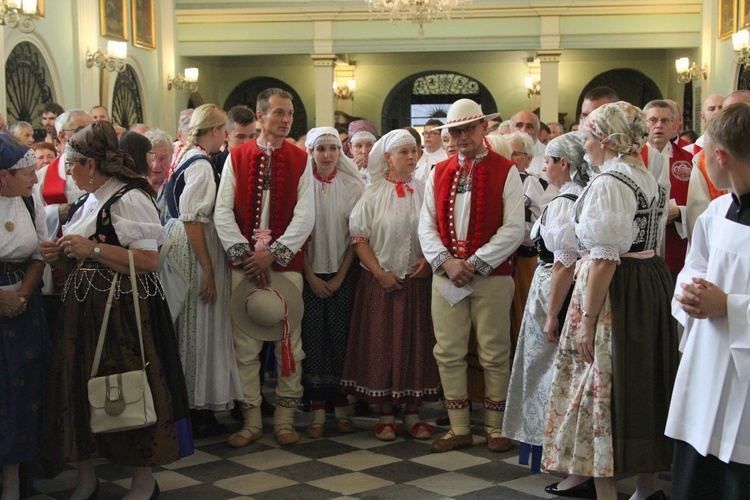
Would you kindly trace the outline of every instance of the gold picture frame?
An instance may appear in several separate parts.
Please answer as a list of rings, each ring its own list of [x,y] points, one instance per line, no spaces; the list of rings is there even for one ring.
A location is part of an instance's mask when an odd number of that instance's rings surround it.
[[[737,29],[737,0],[718,0],[718,40],[728,40]]]
[[[128,41],[127,9],[126,0],[100,0],[100,28],[101,36],[115,40],[124,41]]]
[[[43,18],[45,17],[45,13],[44,0],[37,0],[37,4],[36,11],[33,15],[33,17],[38,18]]]
[[[155,4],[154,0],[131,0],[131,11],[133,35],[133,44],[137,47],[152,50],[156,49],[155,22]]]
[[[739,5],[739,22],[738,29],[750,29],[750,0],[740,0]]]

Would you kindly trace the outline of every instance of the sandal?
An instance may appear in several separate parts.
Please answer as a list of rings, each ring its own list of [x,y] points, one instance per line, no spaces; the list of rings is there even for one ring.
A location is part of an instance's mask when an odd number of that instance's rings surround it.
[[[434,428],[425,421],[421,421],[411,427],[408,431],[411,436],[415,439],[422,440],[426,440],[431,438],[433,434]]]
[[[376,423],[374,426],[375,435],[376,439],[383,441],[391,441],[395,440],[398,429],[397,425],[393,423]]]

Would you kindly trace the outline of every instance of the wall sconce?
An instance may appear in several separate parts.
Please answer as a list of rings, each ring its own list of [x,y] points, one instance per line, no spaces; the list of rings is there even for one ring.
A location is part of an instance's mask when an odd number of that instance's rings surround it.
[[[0,0],[0,26],[6,26],[10,28],[17,28],[24,33],[32,33],[35,29],[35,24],[31,16],[35,15],[37,10],[37,0]]]
[[[333,82],[333,91],[337,99],[342,100],[353,100],[353,93],[356,87],[356,83],[352,78],[348,82],[346,87],[340,87],[336,81]]]
[[[707,77],[707,70],[704,68],[698,67],[694,61],[691,66],[689,58],[683,57],[675,61],[675,65],[677,73],[677,80],[679,84],[686,84],[694,80],[698,80],[702,76],[705,80]]]
[[[747,30],[742,30],[732,35],[732,40],[734,52],[734,62],[739,65],[750,65],[750,32]]]
[[[540,95],[541,91],[541,85],[539,81],[535,80],[533,76],[530,75],[525,78],[525,86],[527,90],[527,95],[530,100],[533,95]]]
[[[180,74],[177,74],[174,79],[168,77],[168,90],[182,90],[188,93],[195,93],[198,89],[197,82],[199,74],[198,68],[185,68],[184,75]]]
[[[86,65],[89,68],[96,67],[106,69],[111,72],[116,72],[121,73],[126,69],[127,43],[125,42],[108,41],[107,50],[107,55],[105,55],[99,50],[92,54],[88,50],[86,56],[87,60]]]

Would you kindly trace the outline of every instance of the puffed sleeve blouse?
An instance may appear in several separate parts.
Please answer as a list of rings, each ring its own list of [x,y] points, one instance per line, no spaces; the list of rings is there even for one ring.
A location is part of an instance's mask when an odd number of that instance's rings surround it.
[[[111,206],[110,213],[113,226],[121,245],[126,248],[153,251],[158,251],[158,247],[165,241],[165,233],[159,219],[158,211],[149,195],[138,189],[131,189]],[[88,196],[82,207],[77,210],[70,221],[63,228],[63,234],[77,234],[88,238],[94,235],[96,231],[97,216],[105,203],[126,184],[116,178],[111,178],[96,191]]]
[[[208,160],[201,159],[195,161],[185,169],[184,176],[185,184],[179,200],[179,220],[183,222],[193,222],[208,223],[213,214],[217,191],[213,168]],[[185,153],[180,163],[182,163],[196,155],[206,154],[200,148],[194,147]]]
[[[548,251],[552,252],[554,256],[554,262],[559,262],[565,267],[569,267],[575,263],[579,257],[578,241],[575,234],[574,213],[574,201],[562,196],[558,196],[549,203],[544,214],[537,222],[538,227],[531,233],[540,234]],[[579,197],[583,189],[582,185],[573,182],[568,182],[561,187],[560,194],[571,194]]]
[[[403,197],[399,197],[399,192],[396,188],[397,184],[388,177],[384,177],[375,183],[367,186],[362,197],[355,207],[350,217],[350,232],[352,244],[359,243],[368,243],[382,268],[402,278],[415,270],[409,266],[423,257],[418,235],[418,221],[424,193],[424,182],[410,177],[403,189]]]
[[[590,182],[576,204],[578,222],[575,225],[575,232],[582,247],[588,250],[590,258],[620,261],[620,255],[628,252],[639,234],[639,229],[635,221],[637,202],[634,192],[627,184],[609,175],[599,175]],[[625,157],[616,157],[604,163],[601,167],[602,174],[609,172],[621,172],[630,178],[641,190],[648,201],[659,197],[658,185],[651,173],[646,170],[639,158]]]

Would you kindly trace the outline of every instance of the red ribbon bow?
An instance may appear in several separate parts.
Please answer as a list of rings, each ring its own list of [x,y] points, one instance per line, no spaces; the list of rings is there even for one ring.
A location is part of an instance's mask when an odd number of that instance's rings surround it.
[[[397,194],[399,198],[403,198],[406,197],[406,191],[410,192],[408,193],[413,193],[413,188],[405,182],[403,181],[398,181],[395,187]]]

